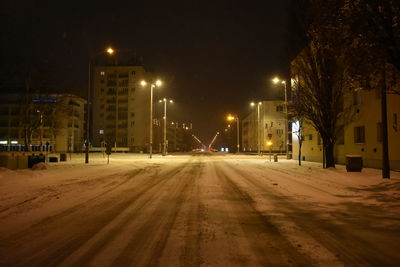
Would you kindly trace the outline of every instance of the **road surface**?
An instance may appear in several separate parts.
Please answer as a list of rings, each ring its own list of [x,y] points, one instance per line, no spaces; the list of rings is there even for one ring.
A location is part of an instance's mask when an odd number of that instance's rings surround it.
[[[0,183],[2,187],[9,185],[11,191],[0,198],[0,266],[400,266],[400,215],[390,210],[391,206],[398,208],[398,201],[387,200],[388,206],[370,205],[359,198],[346,195],[346,186],[331,184],[296,171],[275,165],[263,159],[256,161],[227,156],[196,155],[165,158],[128,160],[103,164],[61,166],[37,172],[27,171],[16,173],[13,182]]]

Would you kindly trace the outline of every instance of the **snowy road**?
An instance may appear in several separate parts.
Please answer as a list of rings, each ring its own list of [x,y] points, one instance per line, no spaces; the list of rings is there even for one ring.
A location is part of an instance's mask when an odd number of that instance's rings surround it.
[[[342,166],[334,170],[323,170],[317,163],[306,163],[300,168],[295,161],[270,162],[265,158],[261,159],[254,156],[188,155],[156,157],[150,161],[144,156],[121,156],[113,157],[109,166],[99,157],[86,166],[79,160],[50,166],[47,170],[35,171],[12,171],[0,169],[0,266],[286,266],[400,266],[400,174],[394,173],[391,181],[383,181],[378,170],[366,170],[362,173],[346,173]]]

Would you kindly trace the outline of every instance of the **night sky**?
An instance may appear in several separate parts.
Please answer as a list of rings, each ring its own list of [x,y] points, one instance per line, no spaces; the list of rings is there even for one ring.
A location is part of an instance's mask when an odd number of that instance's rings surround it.
[[[275,75],[283,76],[287,73],[289,57],[288,52],[288,0],[272,1],[262,1],[258,4],[241,1],[108,1],[82,1],[83,3],[71,1],[5,1],[1,4],[2,33],[1,66],[2,83],[11,76],[18,80],[18,73],[22,73],[29,66],[45,77],[47,83],[58,90],[71,92],[83,96],[86,89],[88,57],[110,45],[122,54],[130,53],[142,58],[145,68],[153,72],[164,81],[164,86],[158,90],[157,97],[168,97],[174,99],[176,103],[169,110],[173,119],[193,122],[194,133],[207,143],[211,140],[216,131],[222,130],[226,123],[224,119],[227,113],[238,113],[242,116],[249,112],[249,101],[272,97],[280,89],[270,85],[270,78]]]

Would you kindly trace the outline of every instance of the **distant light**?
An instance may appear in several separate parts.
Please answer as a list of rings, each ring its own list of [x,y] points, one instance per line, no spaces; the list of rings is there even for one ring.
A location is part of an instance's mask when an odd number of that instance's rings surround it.
[[[258,105],[262,105],[262,102],[259,102]]]
[[[229,121],[235,120],[235,117],[232,115],[228,115],[227,118],[228,122]]]
[[[286,81],[283,81],[280,83],[285,84],[286,84]]]
[[[187,130],[190,128],[188,127],[184,128]]]
[[[18,144],[18,141],[11,141],[11,144]]]
[[[159,100],[159,103],[162,103],[163,101],[164,100]]]
[[[142,79],[141,84],[142,86],[146,86],[147,84],[147,82],[143,80]]]
[[[250,103],[251,106],[255,106],[255,103],[253,102]]]
[[[162,84],[163,83],[159,80],[157,80],[155,84],[157,85],[155,86],[161,86]]]
[[[169,100],[170,103],[173,103],[173,100]]]
[[[225,149],[225,152],[229,152],[229,150],[227,146]]]
[[[219,150],[222,152],[226,151],[225,150],[223,147]]]
[[[281,81],[278,77],[274,77],[272,80],[273,83],[276,84],[280,82]]]
[[[273,144],[272,141],[267,141],[267,145],[270,146]]]
[[[105,74],[104,70],[103,72],[102,70],[100,73],[101,76],[104,76]]]
[[[166,102],[166,98],[163,98],[163,101]]]
[[[204,149],[201,149],[201,152],[204,152]]]
[[[104,130],[102,129],[100,129],[99,132],[99,134],[104,134]]]
[[[114,51],[113,48],[109,47],[107,50],[107,53],[111,55],[115,52]]]
[[[6,140],[1,140],[0,143],[1,145],[8,144],[8,141]]]

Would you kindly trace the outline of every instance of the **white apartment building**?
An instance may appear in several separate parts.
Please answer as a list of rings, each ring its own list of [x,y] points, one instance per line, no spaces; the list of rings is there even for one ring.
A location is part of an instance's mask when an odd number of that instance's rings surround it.
[[[148,87],[142,87],[139,83],[143,80],[151,80],[151,75],[141,66],[96,66],[93,71],[93,103],[92,107],[93,129],[93,146],[101,147],[103,142],[110,142],[112,146],[119,147],[129,148],[129,151],[137,152],[140,151],[147,151],[148,143],[150,92]]]

